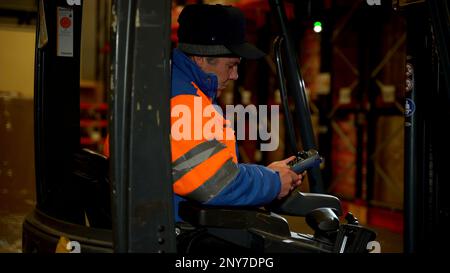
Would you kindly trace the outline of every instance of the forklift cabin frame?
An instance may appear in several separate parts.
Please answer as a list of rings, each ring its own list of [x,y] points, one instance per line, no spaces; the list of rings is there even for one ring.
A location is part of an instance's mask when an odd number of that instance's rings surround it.
[[[177,250],[174,218],[173,211],[173,193],[172,189],[169,116],[170,86],[170,17],[171,1],[133,1],[117,0],[112,7],[112,49],[111,85],[108,100],[111,110],[109,115],[110,140],[109,177],[106,157],[79,148],[79,80],[82,1],[38,1],[39,13],[36,44],[35,110],[37,207],[23,222],[23,252],[52,252],[60,237],[65,236],[81,244],[83,252],[173,252]],[[246,229],[253,223],[264,234],[256,234],[256,240],[269,236],[273,242],[281,242],[280,236],[291,237],[287,224],[266,212],[200,207],[188,203],[182,206],[183,216],[198,225],[208,226],[217,224],[217,214],[231,220],[237,212],[247,216],[238,221],[238,227]],[[72,54],[61,55],[61,14],[65,14],[73,23],[73,31],[69,36],[74,47]],[[302,199],[309,202],[311,210],[323,200],[340,214],[339,202],[335,197],[319,196],[315,199],[310,195]],[[301,129],[308,148],[314,148],[309,114],[301,118],[308,127]],[[282,27],[285,19],[281,2],[275,0],[270,3],[277,12]],[[304,244],[305,249],[313,252],[332,251],[333,244],[322,250],[316,242],[311,245]],[[286,74],[293,86],[304,85],[296,68],[297,74]],[[224,222],[214,227],[227,238],[229,233],[220,231],[221,225],[227,228],[236,229],[236,222]],[[274,227],[261,227],[261,218],[277,223]],[[109,201],[105,192],[110,192],[110,206],[98,206],[95,201]],[[283,32],[288,50],[293,50],[285,26]],[[62,89],[67,95],[63,103],[54,94]],[[331,210],[323,213],[334,223],[337,218]],[[307,107],[305,94],[302,90],[300,106]],[[289,244],[271,249],[280,251]],[[291,60],[289,64],[294,68],[299,66]],[[285,231],[277,235],[277,228]],[[108,219],[108,209],[112,215]],[[201,219],[197,215],[208,216]],[[163,37],[156,40],[151,37]],[[214,234],[210,226],[209,233]]]
[[[53,252],[60,237],[65,236],[80,243],[84,252],[177,252],[177,241],[175,231],[171,169],[169,106],[170,96],[170,17],[171,1],[139,1],[115,0],[112,10],[112,49],[111,85],[108,100],[110,107],[109,121],[111,150],[110,166],[105,165],[105,159],[79,148],[79,81],[82,1],[57,0],[53,1],[39,1],[38,8],[35,71],[35,132],[37,203],[36,208],[25,220],[23,226],[23,252]],[[247,220],[225,223],[231,229],[246,227],[249,223],[258,226],[257,217],[266,217],[281,229],[264,230],[265,226],[249,232],[260,238],[273,237],[272,243],[281,244],[271,249],[262,246],[261,250],[284,251],[286,246],[280,243],[283,236],[290,236],[289,230],[283,230],[283,224],[265,212],[203,207],[185,203],[180,210],[193,223],[209,227],[213,234],[228,237],[220,229],[223,222],[217,222],[216,214],[226,217],[240,213]],[[61,37],[57,19],[61,13],[70,14],[73,21],[73,53],[66,56],[61,56],[58,41]],[[319,208],[317,215],[310,216],[310,226],[323,221],[335,224],[334,214],[339,212],[340,206],[328,196],[316,199],[312,195],[310,200],[321,200],[312,210]],[[278,14],[288,56],[296,56],[283,21],[282,2],[278,0],[270,0],[271,6]],[[288,69],[292,73],[285,75],[295,93],[303,84],[295,59],[288,59]],[[303,115],[306,120],[301,129],[302,140],[307,147],[314,147],[309,115]],[[363,242],[374,239],[374,234],[353,222],[345,226],[352,231],[362,231]],[[111,207],[102,207],[93,212],[89,212],[90,201],[97,199],[110,199]],[[303,89],[296,93],[296,105],[305,114],[309,110]],[[321,252],[337,252],[332,246],[325,248],[316,243],[304,245],[305,250]],[[101,220],[88,227],[85,220],[88,213],[101,216]],[[313,180],[318,184],[311,189],[321,192],[320,172],[312,171]],[[413,218],[414,212],[407,210],[409,222],[413,227],[417,224]],[[319,210],[324,199],[334,211]],[[411,199],[407,199],[408,210],[415,206]],[[442,68],[448,69],[448,55],[444,55],[446,59]],[[109,210],[112,214],[108,220],[102,212]],[[365,251],[365,245],[354,245],[361,248],[352,251]],[[345,233],[339,233],[335,239],[342,240]],[[444,77],[448,83],[448,71],[444,71]],[[102,176],[109,169],[109,178]],[[109,188],[107,196],[100,194]],[[297,215],[308,217],[304,211]],[[411,151],[417,148],[412,141]],[[410,198],[418,193],[408,193]],[[298,252],[295,246],[290,251]],[[438,40],[441,45],[446,40]],[[112,230],[107,228],[110,223]]]

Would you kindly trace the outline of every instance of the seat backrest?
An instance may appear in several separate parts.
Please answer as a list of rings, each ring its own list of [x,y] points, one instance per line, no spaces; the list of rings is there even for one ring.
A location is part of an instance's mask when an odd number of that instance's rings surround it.
[[[103,155],[87,149],[83,149],[74,154],[73,165],[73,176],[75,181],[79,188],[81,204],[79,204],[85,212],[91,227],[109,229],[112,227],[111,210],[111,187],[109,177],[109,159]]]

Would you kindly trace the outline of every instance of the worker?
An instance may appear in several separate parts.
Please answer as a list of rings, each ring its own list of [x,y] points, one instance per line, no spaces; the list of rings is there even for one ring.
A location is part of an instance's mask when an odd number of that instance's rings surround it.
[[[267,166],[239,163],[236,150],[236,138],[229,121],[219,112],[210,109],[217,109],[216,100],[229,83],[238,79],[238,66],[242,58],[249,59],[256,59],[266,55],[245,40],[245,19],[243,13],[237,8],[231,6],[196,4],[186,6],[179,15],[178,42],[177,48],[173,49],[172,62],[171,106],[171,136],[173,188],[175,195],[176,219],[180,220],[177,211],[179,200],[188,199],[209,205],[232,206],[261,206],[286,196],[301,183],[303,177],[290,170],[288,163],[295,158],[294,156],[274,162]],[[219,130],[209,134],[197,126],[209,123],[222,125]],[[200,116],[201,122],[195,120],[196,113]],[[205,111],[215,114],[204,115]],[[188,116],[185,110],[194,114]]]

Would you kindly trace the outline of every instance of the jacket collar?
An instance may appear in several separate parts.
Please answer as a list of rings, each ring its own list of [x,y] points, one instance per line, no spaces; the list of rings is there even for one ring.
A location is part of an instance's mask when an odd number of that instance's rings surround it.
[[[178,49],[174,49],[173,54],[173,65],[180,70],[183,74],[197,85],[203,93],[215,102],[217,90],[218,84],[217,76],[212,73],[206,73],[200,69],[200,67],[191,59]]]

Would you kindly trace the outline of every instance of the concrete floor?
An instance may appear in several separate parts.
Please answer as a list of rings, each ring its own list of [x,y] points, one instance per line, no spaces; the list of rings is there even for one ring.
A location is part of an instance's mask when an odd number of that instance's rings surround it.
[[[26,214],[20,214],[14,213],[16,214],[6,213],[0,213],[0,253],[21,253],[21,245],[22,239],[21,241],[22,231],[22,223]]]
[[[14,253],[21,252],[22,223],[26,215],[33,210],[35,204],[34,191],[34,187],[28,186],[26,185],[22,187],[15,187],[11,186],[9,189],[4,186],[9,184],[6,183],[0,179],[0,253]],[[10,184],[15,185],[14,183],[10,183]]]
[[[22,223],[26,215],[34,209],[35,205],[34,190],[34,186],[22,185],[20,184],[21,187],[13,187],[18,184],[8,183],[0,179],[0,253],[14,253],[21,252]],[[4,185],[10,185],[9,189]]]

